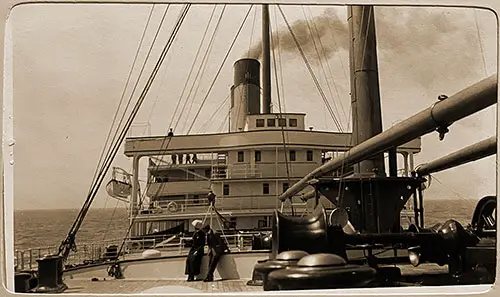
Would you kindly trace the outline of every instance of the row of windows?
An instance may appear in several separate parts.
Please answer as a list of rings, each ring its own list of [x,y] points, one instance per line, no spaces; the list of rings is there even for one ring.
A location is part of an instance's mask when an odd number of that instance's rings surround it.
[[[287,125],[287,119],[281,118],[283,119],[277,119],[278,121],[278,127],[286,127]],[[265,119],[256,119],[256,127],[265,127],[265,123],[266,123]],[[288,119],[288,126],[291,127],[297,127],[297,119],[290,118],[292,119]],[[267,119],[267,127],[276,127],[276,119]]]
[[[268,183],[263,183],[262,186],[262,194],[270,194],[270,184]],[[230,195],[230,189],[229,184],[224,184],[223,189],[223,195],[226,196]],[[285,192],[289,187],[289,183],[283,183],[282,187],[282,191]]]
[[[261,162],[262,158],[262,156],[261,151],[255,151],[254,154],[254,158],[255,162]],[[296,161],[296,151],[294,150],[290,150],[289,153],[289,160],[287,161]],[[309,161],[313,161],[313,151],[309,150],[306,153],[306,160]],[[245,160],[243,151],[239,151],[238,154],[237,161],[240,162],[244,162]]]

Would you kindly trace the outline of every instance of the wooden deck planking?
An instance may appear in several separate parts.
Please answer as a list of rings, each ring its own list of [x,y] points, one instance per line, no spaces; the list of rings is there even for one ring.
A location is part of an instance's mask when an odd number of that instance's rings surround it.
[[[183,279],[116,279],[110,278],[105,280],[93,281],[89,279],[65,279],[64,281],[68,286],[67,293],[87,293],[126,294],[139,293],[157,287],[164,287],[155,292],[160,292],[168,293],[162,290],[167,290],[169,286],[181,287],[187,287],[207,293],[255,292],[264,290],[262,286],[246,286],[248,279],[224,280],[216,280],[213,282],[204,282],[202,281],[188,282]],[[447,270],[447,266],[439,266],[435,264],[424,263],[418,267],[414,267],[410,265],[397,265],[401,270],[402,275],[420,275],[424,274],[431,275],[446,274]],[[393,265],[383,265],[387,267]]]
[[[115,294],[124,293],[128,294],[135,293],[139,293],[155,287],[180,286],[188,287],[208,293],[238,292],[259,291],[263,291],[263,288],[259,286],[247,286],[246,283],[249,280],[238,279],[240,280],[216,280],[213,282],[205,282],[201,281],[191,282],[187,282],[183,280],[127,280],[125,279],[121,280],[111,279],[95,281],[76,279],[69,279],[64,281],[69,287],[65,292],[68,293],[98,293]]]

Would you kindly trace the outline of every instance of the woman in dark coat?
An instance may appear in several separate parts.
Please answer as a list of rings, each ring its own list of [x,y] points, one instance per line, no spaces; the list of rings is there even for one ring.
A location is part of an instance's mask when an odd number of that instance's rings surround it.
[[[200,273],[200,269],[202,260],[204,254],[205,238],[205,233],[201,229],[202,225],[202,221],[198,220],[191,222],[195,228],[195,232],[193,236],[192,242],[192,246],[188,254],[186,261],[186,265],[185,272],[188,276],[187,281],[194,281],[194,277]]]
[[[209,270],[204,282],[210,282],[214,280],[214,273],[218,263],[222,255],[228,253],[229,249],[224,239],[217,233],[212,230],[208,224],[201,229],[204,231],[207,237],[207,242],[209,249]]]

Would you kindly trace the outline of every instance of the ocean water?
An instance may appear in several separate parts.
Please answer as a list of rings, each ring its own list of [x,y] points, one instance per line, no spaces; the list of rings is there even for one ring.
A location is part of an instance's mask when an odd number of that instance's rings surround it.
[[[79,212],[78,209],[57,209],[55,210],[20,210],[14,212],[14,249],[25,249],[39,247],[58,246],[65,238],[72,226]],[[76,237],[76,244],[100,241],[107,239],[123,238],[126,234],[128,226],[128,216],[125,208],[118,208],[114,209],[90,209]]]
[[[55,246],[59,245],[66,236],[78,214],[79,210],[75,209],[71,210],[23,210],[15,211],[14,216],[14,248],[22,250],[32,248]],[[126,235],[128,226],[127,211],[123,208],[115,209],[90,209],[77,235],[76,240],[77,245],[81,243],[96,242],[108,239],[122,238]],[[448,219],[454,219],[466,226],[471,220],[476,201],[461,199],[463,200],[428,200],[424,202],[425,214],[425,225],[429,226],[439,223],[443,223]]]

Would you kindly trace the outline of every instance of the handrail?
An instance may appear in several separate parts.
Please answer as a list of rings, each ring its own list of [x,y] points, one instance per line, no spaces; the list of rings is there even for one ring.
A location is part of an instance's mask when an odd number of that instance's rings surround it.
[[[275,194],[265,194],[261,195],[230,197],[216,197],[216,205],[218,210],[223,211],[243,210],[252,209],[256,210],[271,209],[277,208],[280,204],[279,200],[277,200]],[[141,215],[156,214],[183,213],[207,211],[209,204],[206,197],[199,197],[197,200],[192,198],[186,199],[166,200],[161,202],[160,207],[156,208],[143,209]],[[177,205],[176,211],[169,211],[167,207],[172,202]],[[150,213],[146,212],[150,211]]]
[[[172,252],[178,249],[178,255],[187,255],[188,249],[185,242],[193,240],[191,237],[181,237],[177,238],[178,242],[168,243],[161,247],[156,247],[155,244],[160,243],[165,240],[167,236],[163,238],[157,239],[151,239],[143,238],[135,240],[127,239],[124,252],[119,256],[123,259],[130,257],[131,254],[141,253],[146,250],[154,248],[160,251],[165,251]],[[79,244],[79,250],[71,254],[68,258],[66,265],[70,267],[96,263],[104,263],[108,261],[105,257],[106,247],[114,243],[119,244],[122,239],[116,239],[112,240],[107,240],[103,242],[94,242]],[[36,270],[37,266],[36,260],[46,255],[50,255],[52,251],[57,251],[57,246],[45,247],[32,248],[24,250],[15,250],[15,271]],[[247,233],[242,233],[221,235],[221,237],[226,238],[230,249],[234,248],[240,251],[251,250],[252,244],[252,237],[262,232],[251,232]],[[43,253],[46,249],[47,253]]]

